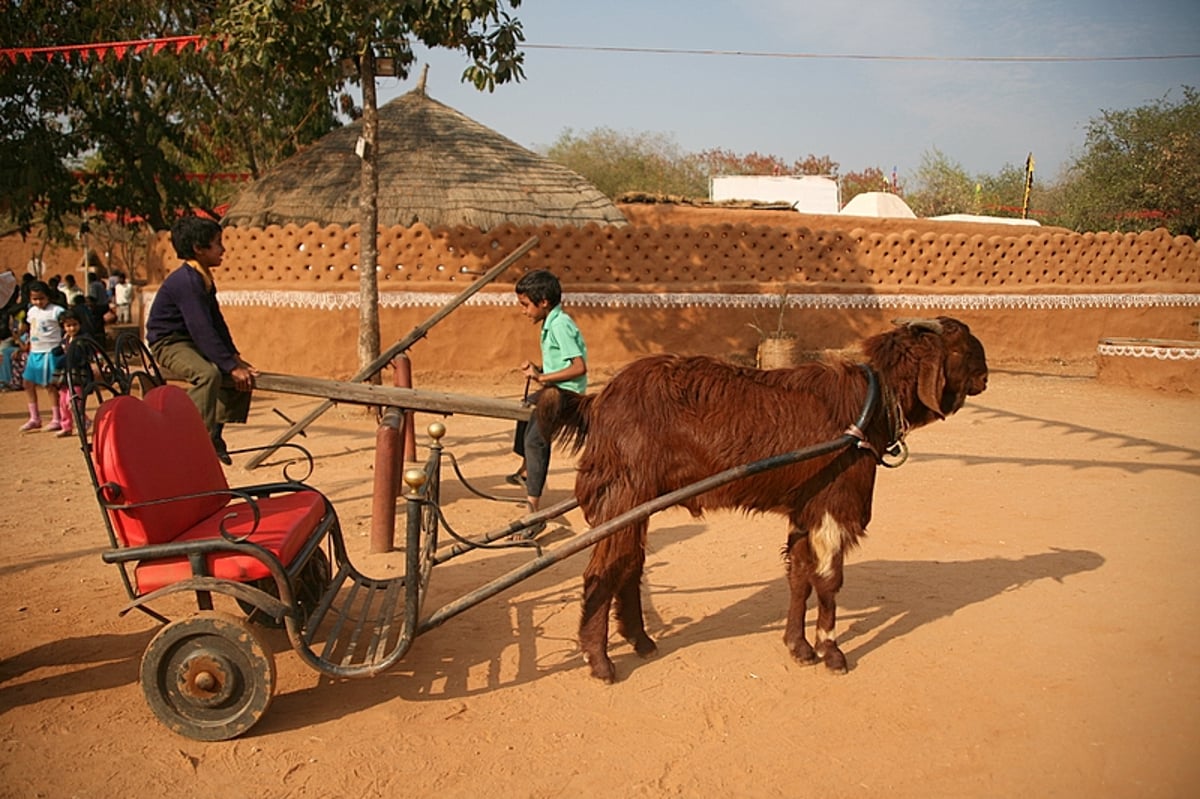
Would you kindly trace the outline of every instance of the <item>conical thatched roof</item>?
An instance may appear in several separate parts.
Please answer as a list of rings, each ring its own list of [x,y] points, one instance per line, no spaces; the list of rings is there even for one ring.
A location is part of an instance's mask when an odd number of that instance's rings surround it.
[[[379,225],[408,226],[420,221],[430,227],[468,225],[487,230],[506,222],[517,224],[625,224],[623,215],[605,196],[581,176],[534,153],[424,94],[424,78],[417,88],[379,108]],[[242,192],[225,213],[225,224],[263,227],[274,224],[314,222],[347,226],[360,222],[360,160],[355,151],[362,127],[360,120],[332,132],[298,154],[275,167]]]

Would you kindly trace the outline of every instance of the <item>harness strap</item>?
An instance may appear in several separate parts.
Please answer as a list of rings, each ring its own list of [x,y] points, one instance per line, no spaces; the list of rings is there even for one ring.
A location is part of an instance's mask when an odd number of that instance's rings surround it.
[[[859,364],[868,378],[868,392],[863,409],[858,419],[847,428],[844,434],[857,439],[857,448],[867,450],[874,456],[877,463],[887,468],[895,468],[903,464],[908,458],[908,448],[904,440],[906,432],[901,409],[896,407],[898,421],[893,421],[889,410],[889,420],[893,427],[893,440],[881,454],[868,439],[863,429],[873,416],[877,406],[880,392],[878,375],[867,364]]]

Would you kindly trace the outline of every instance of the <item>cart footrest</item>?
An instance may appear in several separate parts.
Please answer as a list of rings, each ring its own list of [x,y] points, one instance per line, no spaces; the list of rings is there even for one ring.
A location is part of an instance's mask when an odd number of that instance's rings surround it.
[[[405,623],[407,598],[404,577],[381,580],[364,577],[345,562],[333,577],[330,584],[308,620],[303,634],[305,644],[314,649],[313,642],[322,640],[319,656],[323,670],[334,676],[359,676],[374,673],[394,663],[408,648],[415,632]]]

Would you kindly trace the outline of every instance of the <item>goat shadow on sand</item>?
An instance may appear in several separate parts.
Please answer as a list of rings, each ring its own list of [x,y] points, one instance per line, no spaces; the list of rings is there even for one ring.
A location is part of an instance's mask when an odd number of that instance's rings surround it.
[[[948,617],[968,607],[1046,579],[1062,583],[1069,577],[1098,569],[1106,562],[1103,556],[1089,550],[1055,549],[1018,558],[992,557],[961,561],[912,560],[908,561],[878,560],[847,564],[844,586],[838,595],[838,640],[852,671],[858,661],[893,640],[904,637],[926,625]],[[647,577],[649,589],[642,591],[647,630],[659,645],[659,656],[705,642],[739,637],[747,633],[777,630],[782,635],[789,595],[782,564],[778,575],[763,581],[756,593],[703,618],[662,619],[655,608],[655,598],[680,591],[694,593],[724,589],[717,586],[673,589],[656,586],[652,572]],[[622,674],[641,662],[625,643],[613,640],[610,655]],[[816,613],[810,598],[806,629],[811,642]]]

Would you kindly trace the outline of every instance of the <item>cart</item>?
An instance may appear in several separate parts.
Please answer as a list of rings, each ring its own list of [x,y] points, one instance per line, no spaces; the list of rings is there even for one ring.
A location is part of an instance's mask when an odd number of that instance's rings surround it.
[[[136,336],[124,336],[110,353],[83,336],[67,352],[67,379],[78,437],[108,534],[103,560],[117,567],[129,601],[120,612],[141,611],[162,624],[142,655],[139,678],[144,697],[158,720],[177,733],[199,741],[227,740],[246,733],[265,714],[275,689],[274,655],[263,640],[262,627],[283,628],[294,651],[309,667],[334,678],[360,678],[382,673],[399,662],[419,635],[637,521],[725,483],[853,446],[878,403],[878,388],[872,372],[867,400],[856,424],[835,440],[730,469],[654,499],[549,549],[534,541],[512,541],[513,536],[578,507],[573,498],[479,535],[460,535],[447,521],[440,504],[443,465],[448,461],[466,488],[477,494],[442,443],[447,429],[441,421],[429,425],[428,455],[422,466],[404,472],[404,573],[381,580],[362,573],[349,558],[335,507],[308,482],[314,466],[312,455],[297,443],[272,444],[272,450],[284,448],[281,479],[247,486],[229,487],[196,407],[181,388],[166,381],[149,351]],[[435,566],[466,554],[501,546],[526,546],[532,551],[529,561],[430,612],[422,606]],[[415,391],[304,380],[300,393],[325,393],[330,400],[450,413],[463,404],[446,395],[424,397]],[[172,619],[160,608],[182,593],[194,596],[196,610]],[[237,614],[217,609],[214,597],[232,598]],[[464,404],[479,409],[479,398]]]

